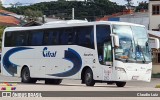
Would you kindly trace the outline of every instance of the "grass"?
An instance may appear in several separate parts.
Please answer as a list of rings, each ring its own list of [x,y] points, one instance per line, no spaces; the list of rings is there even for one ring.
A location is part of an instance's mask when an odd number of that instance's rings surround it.
[[[160,84],[159,84],[154,87],[156,88],[160,88]]]

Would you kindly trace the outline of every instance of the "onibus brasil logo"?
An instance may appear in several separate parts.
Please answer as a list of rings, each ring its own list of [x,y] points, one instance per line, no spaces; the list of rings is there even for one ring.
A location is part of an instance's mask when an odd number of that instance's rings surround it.
[[[6,82],[2,83],[0,83],[0,88],[2,92],[3,90],[2,95],[2,97],[11,97],[11,92],[16,90],[16,87],[17,83],[13,83],[15,84],[11,83],[13,84]]]
[[[13,84],[6,82],[2,83],[0,83],[1,92],[2,91],[15,91],[16,89],[16,87],[17,83],[11,83]]]

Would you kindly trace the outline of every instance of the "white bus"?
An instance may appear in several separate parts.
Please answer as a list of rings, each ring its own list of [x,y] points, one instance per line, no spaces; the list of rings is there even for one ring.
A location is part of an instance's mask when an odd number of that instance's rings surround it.
[[[45,84],[60,84],[63,79],[76,79],[82,80],[82,83],[88,86],[93,86],[97,82],[105,82],[109,84],[114,83],[119,87],[124,87],[127,81],[144,81],[149,82],[151,79],[152,66],[151,53],[150,48],[148,44],[148,36],[147,31],[144,26],[135,24],[120,22],[115,22],[103,21],[97,22],[75,21],[64,21],[60,22],[48,23],[40,26],[24,27],[12,27],[6,28],[3,35],[2,48],[2,74],[8,76],[16,76],[21,77],[23,83],[34,83],[38,80],[45,80]]]

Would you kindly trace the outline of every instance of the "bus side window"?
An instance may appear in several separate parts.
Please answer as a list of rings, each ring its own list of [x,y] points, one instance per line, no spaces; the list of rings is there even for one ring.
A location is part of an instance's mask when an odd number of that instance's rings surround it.
[[[68,39],[68,43],[66,44],[70,45],[74,44],[73,41],[73,33],[68,33],[67,35]]]
[[[48,45],[49,43],[48,44],[49,40],[49,33],[47,32],[45,32],[43,36],[43,45]]]
[[[45,32],[41,31],[32,31],[30,35],[31,35],[30,38],[30,45],[33,46],[41,46],[43,42],[43,33]]]
[[[22,32],[16,32],[15,35],[17,35],[15,39],[15,46],[27,46],[27,43],[28,37],[27,33],[23,31],[24,32],[20,31]]]
[[[43,45],[57,45],[58,43],[58,31],[55,29],[51,29],[53,30],[49,30],[44,33],[43,41]]]
[[[66,31],[62,31],[60,34],[60,44],[63,45],[67,45],[68,41],[68,37],[66,33],[64,32]]]
[[[6,32],[5,35],[5,47],[10,47],[14,45],[14,41],[13,43],[14,38],[12,32]]]
[[[76,41],[76,34],[77,36],[75,29],[73,29],[71,28],[67,33],[68,37],[67,35],[68,39],[68,45],[73,45],[77,44]]]
[[[78,45],[85,47],[94,49],[94,40],[93,31],[93,27],[87,27],[89,26],[85,27],[80,27],[78,30]]]
[[[49,38],[50,36],[49,40],[52,42],[53,45],[58,45],[58,31],[54,31],[56,32],[53,32],[53,34],[50,34]]]

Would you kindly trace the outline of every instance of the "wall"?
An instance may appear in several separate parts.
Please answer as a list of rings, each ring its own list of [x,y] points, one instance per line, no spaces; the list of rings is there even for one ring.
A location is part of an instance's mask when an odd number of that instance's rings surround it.
[[[123,22],[127,22],[132,23],[144,25],[148,30],[149,22],[149,17],[126,17],[124,18],[120,18],[120,21]]]
[[[158,29],[158,25],[160,24],[160,15],[152,15],[152,5],[155,4],[160,4],[160,1],[150,1],[149,4],[149,11],[150,23],[149,28],[150,30],[154,29]]]
[[[119,21],[121,19],[118,17],[114,17],[112,18],[108,18],[108,21]]]
[[[160,73],[160,65],[156,64],[158,65],[153,65],[152,72],[152,74],[156,74]]]

